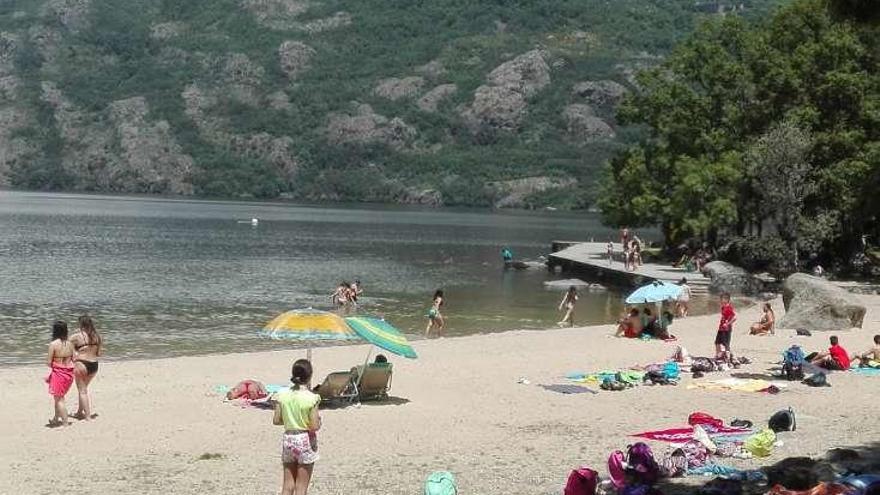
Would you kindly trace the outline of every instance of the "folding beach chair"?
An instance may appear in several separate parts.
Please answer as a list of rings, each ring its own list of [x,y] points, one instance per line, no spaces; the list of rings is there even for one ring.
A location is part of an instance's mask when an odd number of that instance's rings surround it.
[[[347,372],[334,372],[327,375],[322,384],[318,387],[317,391],[321,398],[322,402],[330,403],[335,402],[343,403],[351,401],[358,397],[358,387],[356,377],[351,371]]]
[[[367,366],[358,378],[357,385],[358,399],[362,401],[369,400],[383,399],[387,397],[390,390],[392,377],[392,367],[387,364],[376,364],[374,363]]]

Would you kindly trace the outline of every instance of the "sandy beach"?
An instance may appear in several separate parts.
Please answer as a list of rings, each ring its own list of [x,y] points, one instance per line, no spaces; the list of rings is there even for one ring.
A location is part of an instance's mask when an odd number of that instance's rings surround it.
[[[626,391],[565,395],[544,390],[538,384],[563,384],[565,373],[625,367],[665,360],[674,344],[613,338],[611,325],[544,331],[522,331],[415,342],[420,359],[411,361],[395,358],[391,401],[323,411],[324,428],[320,433],[320,455],[310,494],[417,494],[430,471],[449,470],[457,476],[461,494],[557,494],[571,469],[584,463],[604,473],[608,453],[634,441],[628,434],[685,424],[689,412],[704,411],[724,419],[747,418],[760,425],[775,411],[792,405],[798,413],[798,430],[783,436],[784,444],[769,459],[728,462],[737,466],[760,466],[790,455],[820,455],[833,446],[862,446],[880,437],[875,409],[868,407],[880,379],[847,373],[830,374],[831,388],[812,389],[795,382],[778,394],[688,389],[689,375],[677,387],[640,387]],[[0,493],[20,495],[67,492],[86,494],[136,493],[141,494],[277,494],[280,484],[279,428],[271,425],[271,412],[226,403],[213,389],[251,377],[269,384],[286,384],[291,362],[305,352],[288,350],[279,351],[104,363],[92,387],[97,420],[61,429],[46,428],[52,405],[43,382],[47,370],[42,366],[0,369],[0,381],[6,402],[0,412],[4,432],[0,457]],[[754,364],[732,371],[733,376],[766,375],[782,350],[795,341],[814,351],[827,348],[828,333],[798,338],[788,329],[768,337],[748,337],[748,324],[758,319],[758,307],[740,311],[732,345],[738,355],[750,357]],[[711,355],[717,315],[677,320],[672,330],[693,355]],[[328,372],[347,369],[364,361],[366,345],[315,349],[313,356],[318,381]],[[860,296],[869,308],[863,329],[838,333],[849,352],[863,351],[880,327],[880,297]],[[68,409],[76,410],[75,387],[68,396]],[[721,378],[731,373],[715,373],[702,380]],[[659,456],[667,446],[653,444]],[[781,299],[773,303],[782,316]],[[524,376],[531,384],[517,383]]]

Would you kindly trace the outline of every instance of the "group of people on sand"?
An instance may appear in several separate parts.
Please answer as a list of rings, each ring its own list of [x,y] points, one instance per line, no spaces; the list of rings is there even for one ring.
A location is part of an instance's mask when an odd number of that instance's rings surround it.
[[[862,367],[880,367],[880,335],[874,335],[872,347],[863,353],[857,354],[849,354],[846,349],[841,346],[837,336],[832,336],[829,338],[830,346],[826,351],[814,352],[806,356],[805,359],[812,364],[828,370],[837,371],[841,371],[848,370],[856,362]]]
[[[616,337],[634,338],[655,338],[665,340],[672,340],[675,338],[669,331],[675,317],[671,311],[662,309],[656,316],[650,307],[645,307],[641,309],[635,308],[629,309],[618,321],[617,330],[615,334]]]
[[[54,414],[49,423],[50,426],[69,426],[70,424],[65,398],[73,383],[76,382],[78,393],[78,409],[72,416],[77,419],[90,420],[98,415],[92,413],[89,392],[89,385],[96,376],[99,366],[98,360],[103,351],[103,341],[96,329],[94,322],[90,316],[84,315],[79,318],[79,330],[73,335],[69,334],[68,324],[60,319],[52,324],[52,339],[48,347],[47,364],[50,371],[45,381],[48,385],[48,390],[54,401]]]
[[[363,286],[357,278],[354,282],[341,281],[334,291],[331,295],[331,302],[335,308],[347,314],[357,307],[358,299],[363,293]]]

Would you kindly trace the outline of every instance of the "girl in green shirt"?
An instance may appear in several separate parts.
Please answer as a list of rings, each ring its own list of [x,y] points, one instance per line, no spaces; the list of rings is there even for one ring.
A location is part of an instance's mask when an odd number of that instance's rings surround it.
[[[313,370],[310,362],[304,358],[294,362],[292,369],[292,387],[277,394],[273,420],[273,425],[284,425],[285,431],[282,437],[282,461],[284,473],[281,495],[306,495],[315,463],[318,459],[316,431],[320,429],[321,421],[318,411],[320,396],[310,391],[310,383]]]

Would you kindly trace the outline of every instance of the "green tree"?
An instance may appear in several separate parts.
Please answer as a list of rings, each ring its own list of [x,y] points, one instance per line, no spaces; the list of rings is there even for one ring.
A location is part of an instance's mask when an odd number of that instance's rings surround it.
[[[877,229],[878,203],[872,198],[880,179],[878,156],[880,123],[880,27],[871,23],[853,23],[834,14],[824,0],[798,0],[766,20],[750,23],[738,18],[715,19],[699,27],[692,37],[680,44],[662,65],[639,75],[640,91],[628,99],[618,113],[622,121],[649,127],[644,141],[611,160],[599,200],[606,222],[614,224],[637,217],[663,226],[670,244],[689,236],[761,234],[764,219],[772,215],[790,248],[803,241],[845,255],[866,230]],[[762,201],[763,189],[756,188],[753,163],[758,158],[773,166],[772,200]],[[788,193],[790,212],[780,216],[778,207],[768,214],[766,201],[781,201],[776,192],[796,185],[801,194]],[[634,187],[630,178],[634,169],[655,185]],[[813,229],[807,240],[797,218],[805,218],[822,227]],[[645,204],[659,206],[642,218]],[[770,140],[784,149],[768,149]],[[811,137],[805,143],[800,131]]]
[[[754,188],[758,193],[762,223],[765,218],[773,220],[777,233],[786,245],[789,271],[796,271],[799,264],[799,246],[800,232],[807,222],[804,216],[804,202],[806,197],[814,192],[815,186],[810,176],[812,170],[808,155],[812,145],[812,139],[809,134],[790,121],[784,121],[772,127],[751,146],[747,154],[747,160],[750,178],[756,183]]]

